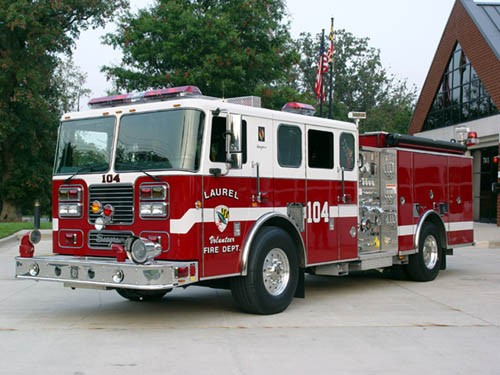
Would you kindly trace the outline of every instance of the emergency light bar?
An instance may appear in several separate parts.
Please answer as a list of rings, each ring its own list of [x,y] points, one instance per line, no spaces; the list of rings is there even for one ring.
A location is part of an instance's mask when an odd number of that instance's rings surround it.
[[[190,95],[203,95],[197,86],[187,85],[176,87],[159,89],[136,93],[130,93],[110,96],[95,98],[91,99],[88,104],[90,108],[110,107],[129,104],[138,102],[157,101],[178,97]]]
[[[294,102],[288,102],[290,103],[286,103],[282,108],[282,111],[285,112],[295,113],[304,115],[313,116],[316,110],[315,109],[312,105],[302,103]]]

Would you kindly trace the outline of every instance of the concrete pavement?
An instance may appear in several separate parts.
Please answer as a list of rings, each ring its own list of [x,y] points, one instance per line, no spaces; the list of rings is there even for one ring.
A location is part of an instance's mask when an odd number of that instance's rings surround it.
[[[474,229],[475,243],[477,247],[498,248],[500,247],[500,228],[496,224],[492,224],[478,223],[474,222]]]
[[[482,223],[476,230],[476,239],[481,246],[458,248],[448,262],[448,267],[434,282],[420,283],[387,279],[376,271],[344,277],[306,277],[306,299],[295,299],[284,313],[271,316],[257,316],[240,313],[234,306],[229,292],[198,287],[175,290],[159,303],[134,303],[124,300],[112,291],[72,290],[55,283],[39,283],[14,279],[14,262],[18,243],[15,238],[0,243],[0,374],[40,374],[55,373],[79,375],[90,374],[182,373],[225,374],[380,374],[420,374],[425,373],[454,374],[498,374],[500,367],[500,248],[490,248],[499,229]],[[44,238],[36,252],[50,252],[51,242]]]

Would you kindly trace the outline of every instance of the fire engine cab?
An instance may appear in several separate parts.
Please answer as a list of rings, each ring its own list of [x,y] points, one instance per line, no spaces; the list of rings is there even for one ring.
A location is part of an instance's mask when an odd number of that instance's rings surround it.
[[[414,281],[431,281],[446,267],[446,259],[454,247],[473,243],[472,208],[472,162],[463,145],[382,132],[359,135],[356,124],[309,116],[315,108],[297,103],[288,103],[281,112],[260,108],[257,97],[219,99],[203,96],[196,86],[186,86],[92,99],[90,110],[62,115],[53,174],[53,255],[34,254],[40,233],[34,230],[23,237],[16,263],[16,277],[23,279],[58,281],[71,288],[112,289],[131,301],[160,299],[174,288],[193,284],[231,289],[236,304],[244,311],[261,314],[279,313],[288,307],[294,297],[304,297],[304,273],[338,276],[370,269],[401,269]]]

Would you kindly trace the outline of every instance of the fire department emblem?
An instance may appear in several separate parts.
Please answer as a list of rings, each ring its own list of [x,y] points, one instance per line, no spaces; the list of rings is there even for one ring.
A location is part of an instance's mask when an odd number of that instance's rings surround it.
[[[229,208],[224,205],[220,205],[216,207],[215,206],[215,210],[214,217],[216,225],[220,232],[223,232],[226,228],[229,222]]]

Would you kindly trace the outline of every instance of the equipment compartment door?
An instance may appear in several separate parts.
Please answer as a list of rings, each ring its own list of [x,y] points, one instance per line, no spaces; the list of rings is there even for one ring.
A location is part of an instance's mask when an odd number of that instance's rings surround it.
[[[444,222],[448,222],[448,179],[447,156],[422,153],[417,155],[413,158],[414,174],[414,180],[415,214],[421,215],[429,210],[433,210],[440,214]]]
[[[339,245],[339,259],[344,260],[353,259],[358,257],[358,187],[359,171],[357,159],[359,147],[357,143],[358,134],[340,130],[335,154],[336,160],[337,182],[338,216],[337,222]]]
[[[449,224],[448,241],[449,245],[469,243],[473,243],[473,217],[472,200],[473,196],[472,189],[472,162],[470,158],[456,157],[448,157],[449,175],[449,189],[450,193],[449,202]]]

